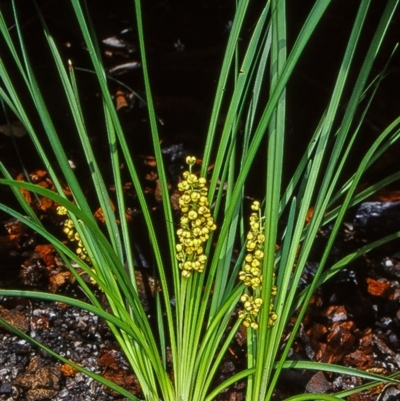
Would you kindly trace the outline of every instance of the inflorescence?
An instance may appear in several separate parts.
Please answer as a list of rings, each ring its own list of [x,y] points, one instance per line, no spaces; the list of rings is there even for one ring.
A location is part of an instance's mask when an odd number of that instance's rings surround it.
[[[64,222],[63,227],[63,231],[67,236],[69,241],[77,243],[77,247],[75,251],[78,256],[87,263],[90,263],[91,261],[86,249],[84,246],[79,234],[76,230],[74,223],[71,219],[67,218]],[[63,206],[58,206],[56,210],[58,215],[67,215],[67,209]]]
[[[214,221],[209,208],[207,182],[204,177],[198,177],[192,173],[192,166],[196,163],[196,158],[192,156],[187,156],[186,161],[189,167],[189,171],[184,171],[183,176],[184,180],[178,184],[178,189],[182,194],[179,199],[179,206],[182,214],[180,220],[180,227],[177,231],[179,242],[176,246],[176,256],[179,262],[179,267],[182,271],[182,277],[191,277],[192,271],[196,271],[200,273],[204,271],[207,257],[204,253],[204,248],[203,244],[209,239],[210,233],[216,229]]]
[[[257,317],[263,304],[263,300],[261,294],[263,277],[262,272],[262,263],[264,256],[264,244],[265,240],[263,218],[261,217],[260,202],[254,201],[251,207],[253,212],[250,216],[250,230],[247,236],[247,240],[246,247],[247,253],[244,260],[243,270],[239,272],[239,278],[248,289],[248,293],[242,294],[241,299],[245,310],[239,311],[238,317],[243,320],[243,325],[254,329],[258,329]],[[274,312],[273,298],[277,293],[277,288],[273,285],[271,289],[271,298],[269,310],[269,315],[268,326],[272,328],[278,315]]]

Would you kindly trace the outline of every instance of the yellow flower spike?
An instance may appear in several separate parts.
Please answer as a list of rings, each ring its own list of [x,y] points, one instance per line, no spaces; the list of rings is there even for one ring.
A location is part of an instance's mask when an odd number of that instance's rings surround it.
[[[76,242],[76,249],[75,251],[78,257],[88,263],[92,263],[89,257],[78,232],[76,231],[74,223],[72,219],[66,219],[63,224],[63,231],[67,236],[68,240],[71,242]],[[57,214],[62,215],[67,215],[67,209],[62,206],[58,206],[57,209]]]
[[[257,318],[263,305],[263,300],[259,295],[262,285],[263,277],[261,268],[264,257],[263,245],[265,241],[264,228],[265,230],[264,219],[261,215],[260,207],[260,202],[254,201],[251,208],[254,212],[250,214],[250,230],[246,237],[246,247],[247,253],[244,258],[243,267],[239,274],[239,279],[248,289],[248,294],[243,294],[240,300],[243,304],[244,310],[239,312],[239,318],[243,320],[242,324],[255,330],[258,328]],[[268,327],[272,326],[277,318],[277,316],[273,310],[273,300],[271,299],[268,321]],[[271,288],[271,297],[274,297],[277,293],[277,287],[273,285]],[[272,277],[274,281],[276,276],[273,273]]]
[[[213,232],[217,228],[212,218],[210,210],[208,207],[208,195],[207,182],[204,177],[197,177],[192,171],[192,167],[196,162],[195,156],[187,156],[186,161],[189,166],[189,171],[183,172],[183,181],[178,184],[178,190],[182,193],[178,203],[182,214],[180,220],[180,227],[177,231],[178,241],[176,248],[177,253],[176,257],[180,263],[178,265],[181,270],[184,277],[190,277],[192,269],[198,272],[204,271],[207,258],[203,253],[205,249],[203,245],[208,239],[212,230]]]

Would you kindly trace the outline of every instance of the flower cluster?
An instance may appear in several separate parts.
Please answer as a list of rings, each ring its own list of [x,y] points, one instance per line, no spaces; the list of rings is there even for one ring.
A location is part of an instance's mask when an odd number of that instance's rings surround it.
[[[241,301],[243,302],[244,310],[239,311],[239,318],[243,319],[243,323],[246,327],[250,327],[254,329],[258,329],[257,317],[263,304],[263,300],[260,296],[262,288],[263,275],[262,274],[262,263],[264,256],[264,244],[265,240],[263,220],[261,216],[260,205],[259,201],[254,201],[251,207],[253,212],[250,216],[250,231],[247,236],[246,248],[247,252],[244,261],[243,270],[239,272],[239,278],[248,289],[248,293],[242,294]],[[277,294],[277,290],[276,286],[272,286],[271,291],[271,299],[268,326],[273,326],[277,316],[273,309],[274,308],[272,298]]]
[[[86,249],[83,244],[79,234],[76,230],[74,224],[72,220],[68,218],[64,222],[63,227],[63,231],[67,236],[69,241],[74,242],[76,241],[77,245],[76,251],[75,251],[78,256],[87,263],[91,262]],[[67,209],[63,206],[58,206],[56,210],[58,215],[67,215]]]
[[[262,284],[261,263],[264,257],[263,245],[265,241],[265,236],[263,232],[263,227],[260,215],[260,213],[255,213],[260,211],[260,205],[258,201],[255,201],[251,207],[254,211],[250,216],[250,231],[247,236],[246,248],[248,252],[245,257],[245,262],[243,270],[239,274],[239,278],[247,287],[251,287],[253,290],[260,289]]]
[[[192,167],[196,161],[196,157],[190,156],[186,158],[186,162],[189,166],[189,170],[183,173],[183,179],[178,185],[178,189],[182,194],[179,199],[179,206],[182,213],[180,220],[180,227],[177,231],[179,242],[176,246],[177,256],[179,263],[179,268],[182,269],[182,276],[186,277],[190,277],[192,271],[203,272],[207,258],[204,252],[203,244],[208,240],[210,233],[216,229],[208,204],[208,189],[206,185],[206,179],[202,177],[198,178],[192,171]]]

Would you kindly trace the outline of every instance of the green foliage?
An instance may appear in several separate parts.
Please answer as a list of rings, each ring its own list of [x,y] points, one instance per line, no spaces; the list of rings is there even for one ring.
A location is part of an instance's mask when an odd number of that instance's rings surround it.
[[[134,1],[144,80],[153,147],[161,189],[164,227],[159,231],[149,210],[135,160],[132,156],[112,100],[93,27],[83,1],[70,0],[91,59],[102,98],[109,151],[109,161],[116,189],[117,210],[126,210],[120,164],[126,164],[145,222],[161,291],[156,296],[157,330],[150,325],[138,295],[130,227],[122,212],[119,217],[111,206],[108,190],[86,128],[88,116],[83,115],[74,68],[63,60],[39,10],[44,32],[74,123],[90,172],[97,198],[105,217],[106,231],[99,228],[78,178],[70,167],[65,151],[35,77],[35,68],[30,62],[14,1],[12,22],[0,15],[0,30],[14,64],[6,66],[0,58],[0,98],[24,125],[56,188],[56,192],[14,180],[1,162],[1,185],[10,186],[24,213],[0,202],[0,209],[17,218],[52,243],[86,294],[87,303],[49,293],[0,289],[0,295],[29,297],[68,303],[90,311],[106,320],[139,381],[146,400],[210,400],[235,382],[247,378],[247,400],[270,400],[283,368],[325,370],[360,377],[373,382],[397,380],[338,366],[311,362],[289,361],[288,355],[311,297],[316,288],[361,255],[400,236],[400,230],[368,245],[331,266],[326,263],[347,209],[400,177],[398,172],[355,195],[355,189],[366,171],[400,136],[399,117],[381,133],[364,156],[357,169],[350,174],[344,169],[383,73],[373,80],[369,75],[399,1],[388,0],[361,66],[355,71],[354,58],[369,9],[369,0],[361,1],[327,106],[314,133],[301,159],[286,186],[283,179],[287,141],[287,100],[291,95],[287,87],[297,63],[330,3],[326,0],[316,0],[291,49],[287,45],[285,1],[266,1],[243,52],[237,47],[250,1],[239,0],[221,69],[204,150],[196,156],[203,160],[199,185],[196,177],[181,191],[190,198],[180,207],[185,207],[177,240],[147,66],[140,0]],[[20,188],[48,197],[65,208],[89,258],[82,259],[46,229],[21,194]],[[216,387],[214,381],[220,364],[242,321],[236,314],[241,296],[251,317],[247,334],[247,368]],[[259,219],[252,223],[252,232],[263,237],[253,246],[247,234],[249,224],[245,196],[258,157],[266,162],[257,175],[262,196]],[[300,293],[298,287],[319,228],[328,222],[333,223],[333,230],[319,262],[318,270],[306,289]],[[248,252],[257,247],[259,266],[253,272],[263,283],[253,288],[255,299],[242,295],[246,287],[238,278],[246,263],[246,246]],[[36,127],[20,99],[10,68],[16,71],[28,92],[40,122]],[[92,291],[72,266],[73,261],[104,291],[111,311],[106,312]],[[61,357],[31,339],[50,353],[133,400],[138,398],[125,390]],[[193,244],[195,222],[199,207],[207,208],[201,227],[211,222],[206,236]],[[217,133],[217,122],[223,106],[227,111],[222,133]],[[345,395],[307,395],[307,399],[337,400]],[[297,313],[297,319],[288,339],[282,343],[288,322]],[[339,106],[345,91],[349,95],[345,112],[341,113]],[[193,251],[208,256],[199,269]],[[57,157],[57,166],[43,144],[48,141]],[[72,193],[72,201],[64,195],[62,182],[66,182]],[[173,376],[167,365],[167,346],[171,349]],[[168,250],[160,249],[161,238],[167,232]],[[12,37],[8,29],[9,24],[15,24],[16,37]],[[28,337],[2,320],[2,324],[24,337]],[[208,185],[207,170],[212,161],[214,166]],[[305,220],[312,205],[314,210],[310,221]],[[189,216],[189,208],[197,214]],[[240,246],[239,256],[233,253]],[[285,231],[279,230],[284,221]]]

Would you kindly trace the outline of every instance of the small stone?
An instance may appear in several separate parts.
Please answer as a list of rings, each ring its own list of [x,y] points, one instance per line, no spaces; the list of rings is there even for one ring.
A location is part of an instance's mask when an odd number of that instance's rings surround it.
[[[325,314],[328,319],[333,323],[347,320],[348,318],[347,312],[344,306],[340,305],[342,306],[330,306],[327,310]]]
[[[310,393],[318,393],[322,394],[327,392],[327,391],[331,390],[332,386],[331,385],[327,380],[321,370],[313,375],[309,381],[306,386],[306,391]]]
[[[384,263],[386,267],[392,267],[393,265],[393,264],[392,260],[387,258]]]
[[[0,394],[4,394],[7,395],[12,393],[12,387],[11,383],[5,382],[7,383],[3,383],[0,387]]]

